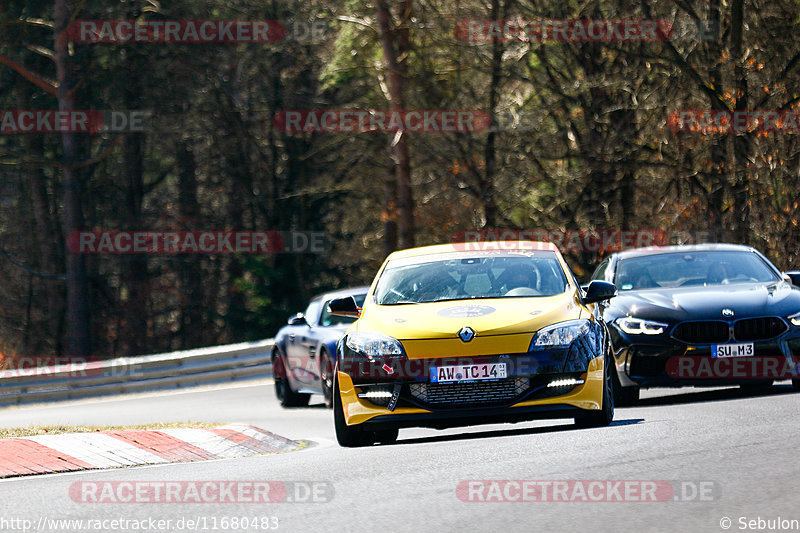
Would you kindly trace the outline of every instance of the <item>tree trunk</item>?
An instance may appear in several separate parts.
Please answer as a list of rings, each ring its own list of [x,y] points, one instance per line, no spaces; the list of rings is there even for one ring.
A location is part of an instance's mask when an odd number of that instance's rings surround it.
[[[383,222],[384,244],[384,255],[387,256],[397,249],[398,239],[397,216],[397,186],[396,175],[393,167],[387,171],[384,183],[384,209],[382,217]]]
[[[495,189],[496,163],[496,132],[492,128],[488,133],[484,156],[485,166],[484,175],[480,185],[481,199],[484,211],[484,227],[488,229],[495,228],[497,221],[497,209]],[[493,118],[496,114],[499,95],[502,71],[502,64],[503,46],[499,39],[494,39],[492,43],[492,54],[491,77],[489,89],[489,113]],[[503,19],[504,14],[500,12],[500,0],[492,0],[491,11],[491,20]]]
[[[63,272],[63,267],[60,263],[54,245],[59,242],[48,193],[47,176],[40,166],[30,166],[30,190],[36,229],[36,236],[39,259],[38,266],[40,271],[49,274],[57,274]],[[39,352],[46,350],[53,350],[55,345],[51,342],[59,336],[58,326],[59,317],[63,311],[60,294],[62,289],[60,282],[39,280],[45,294],[45,298],[43,311],[44,317],[42,328],[38,335],[38,345],[33,349]],[[32,154],[44,152],[44,145],[41,135],[36,134],[29,136],[28,149]]]
[[[403,111],[406,105],[405,92],[408,69],[407,60],[409,49],[409,27],[412,4],[410,0],[403,0],[398,3],[400,24],[397,30],[393,29],[393,16],[386,0],[379,0],[375,3],[376,14],[386,71],[386,77],[389,94],[390,110]],[[398,244],[401,249],[413,247],[415,242],[414,227],[414,210],[409,149],[405,132],[395,136],[393,144],[395,175],[397,186],[398,236]]]
[[[85,259],[83,255],[65,249],[67,282],[67,332],[66,353],[71,356],[89,357],[91,351],[89,325],[88,287]],[[62,132],[61,136],[63,151],[63,220],[65,236],[82,229],[83,221],[81,206],[81,184],[76,164],[79,159],[79,150],[77,134],[73,132]],[[67,28],[70,16],[67,0],[55,0],[54,18],[55,52],[54,56],[56,68],[58,85],[57,95],[60,112],[71,112],[75,109],[69,58]]]
[[[732,131],[733,139],[733,170],[734,182],[733,186],[734,204],[734,229],[737,241],[746,243],[750,242],[751,229],[750,224],[750,176],[752,141],[749,133],[738,134]],[[743,111],[747,109],[749,99],[748,92],[747,74],[744,63],[743,50],[744,0],[733,0],[731,7],[731,53],[734,63],[734,81],[737,92],[735,111]]]
[[[180,283],[181,289],[180,348],[185,349],[203,346],[203,301],[202,270],[196,257],[181,258],[180,267]],[[186,140],[180,140],[176,148],[176,154],[178,166],[178,201],[181,225],[180,229],[189,231],[198,229],[196,225],[200,217],[200,208],[197,196],[197,187],[196,165],[190,142]]]
[[[125,318],[125,326],[124,337],[127,347],[125,355],[139,355],[147,352],[148,344],[148,303],[150,299],[150,287],[148,269],[148,256],[144,254],[124,255],[124,282],[129,292],[124,306]],[[123,149],[124,167],[122,171],[126,181],[126,229],[140,229],[144,219],[142,209],[144,198],[144,166],[143,155],[144,133],[134,132],[127,135]],[[124,101],[127,110],[135,110],[140,108],[140,96],[141,88],[135,76],[126,85],[124,91]],[[140,62],[137,56],[126,55],[125,62],[129,71],[134,72],[140,71]]]
[[[725,240],[725,226],[723,216],[723,212],[725,208],[725,198],[729,182],[725,168],[729,156],[725,137],[721,136],[710,147],[710,160],[712,164],[710,171],[711,176],[709,188],[710,194],[707,200],[707,218],[714,241],[720,241]],[[716,39],[711,39],[707,43],[709,57],[713,58],[712,67],[709,73],[714,84],[721,84],[723,75],[720,67],[724,53],[721,43]],[[719,0],[711,0],[709,10],[709,22],[718,28],[721,21],[721,10]],[[710,104],[714,106],[715,102],[711,99]]]

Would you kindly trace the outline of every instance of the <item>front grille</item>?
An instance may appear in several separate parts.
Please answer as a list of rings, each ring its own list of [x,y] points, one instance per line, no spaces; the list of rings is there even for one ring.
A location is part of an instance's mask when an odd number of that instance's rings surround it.
[[[787,324],[778,317],[763,317],[759,318],[742,319],[734,323],[734,335],[736,340],[741,341],[753,341],[770,339],[778,336],[785,332],[788,328]]]
[[[722,321],[699,321],[695,322],[684,322],[677,325],[673,333],[673,337],[683,342],[691,344],[705,344],[726,342],[730,339],[729,323]]]
[[[632,358],[631,362],[630,375],[640,377],[658,377],[666,375],[666,366],[667,358],[652,356],[644,356],[640,355]]]
[[[419,402],[432,406],[457,407],[489,406],[506,404],[527,391],[530,387],[530,378],[515,378],[491,382],[465,383],[414,383],[409,385],[410,395]]]

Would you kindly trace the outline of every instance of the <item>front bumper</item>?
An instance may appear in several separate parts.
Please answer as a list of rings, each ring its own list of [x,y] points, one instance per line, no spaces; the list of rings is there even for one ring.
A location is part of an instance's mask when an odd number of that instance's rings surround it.
[[[583,372],[575,372],[584,382],[560,394],[553,394],[546,390],[545,379],[566,375],[562,373],[545,373],[535,372],[526,374],[532,386],[526,392],[504,403],[499,399],[500,405],[463,407],[458,405],[426,405],[412,397],[400,402],[393,411],[357,395],[363,390],[376,385],[374,378],[358,377],[354,379],[349,373],[338,371],[339,388],[345,419],[348,425],[367,424],[371,426],[412,427],[429,427],[440,428],[497,422],[514,422],[523,420],[557,418],[572,418],[586,411],[594,411],[602,409],[604,357],[596,357],[588,361]],[[398,385],[409,391],[409,386],[425,384],[431,387],[439,385],[424,382],[421,378],[404,377],[394,378],[388,376],[379,383],[388,386]],[[516,372],[511,378],[523,376]]]
[[[787,373],[794,362],[800,361],[800,335],[791,332],[776,339],[753,342],[755,355],[751,357],[716,359],[711,356],[711,345],[692,345],[673,340],[647,344],[635,341],[630,344],[624,344],[615,351],[617,373],[621,386],[662,387],[734,385],[760,379],[787,379],[793,376]],[[683,367],[694,372],[682,372]],[[736,366],[742,367],[737,371]]]

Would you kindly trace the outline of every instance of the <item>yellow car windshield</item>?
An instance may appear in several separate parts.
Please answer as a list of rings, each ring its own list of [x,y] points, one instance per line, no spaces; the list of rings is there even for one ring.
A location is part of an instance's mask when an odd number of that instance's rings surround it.
[[[410,258],[389,262],[378,281],[375,293],[376,302],[381,305],[407,304],[454,300],[514,297],[535,297],[552,296],[564,292],[567,287],[567,278],[554,252],[545,251],[532,254],[490,254],[462,253]]]

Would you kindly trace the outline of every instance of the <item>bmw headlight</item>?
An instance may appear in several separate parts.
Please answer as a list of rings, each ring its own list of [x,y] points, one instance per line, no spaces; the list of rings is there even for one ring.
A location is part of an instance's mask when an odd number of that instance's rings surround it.
[[[385,335],[374,333],[355,333],[347,337],[346,345],[353,351],[369,357],[375,357],[391,355],[403,355],[403,348],[398,340]]]
[[[796,326],[800,326],[800,313],[796,313],[788,318],[792,324]]]
[[[655,321],[647,320],[631,317],[623,317],[616,320],[616,323],[620,328],[624,332],[631,335],[658,335],[663,333],[669,325],[667,324]]]
[[[568,346],[577,338],[590,332],[591,328],[589,320],[580,319],[562,322],[548,326],[538,331],[534,336],[531,343],[530,349],[543,348],[564,348]]]

